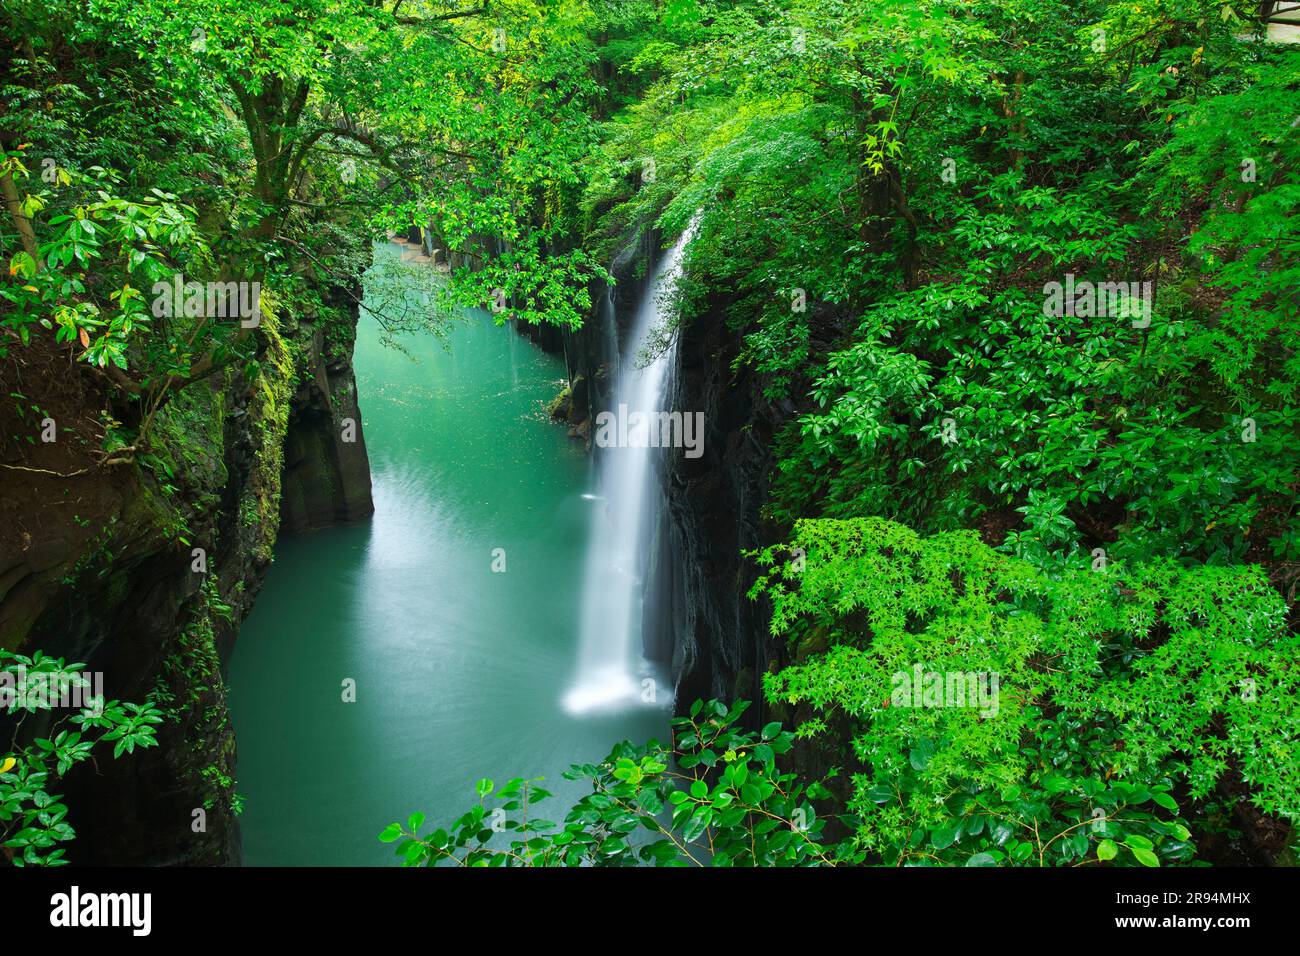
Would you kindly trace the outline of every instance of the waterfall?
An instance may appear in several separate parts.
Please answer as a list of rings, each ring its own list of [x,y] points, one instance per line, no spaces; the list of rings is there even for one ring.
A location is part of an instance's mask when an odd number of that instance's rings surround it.
[[[632,441],[597,451],[598,491],[592,498],[594,504],[583,591],[577,678],[564,699],[565,708],[574,713],[619,709],[655,701],[644,682],[654,674],[641,649],[643,576],[652,565],[648,551],[663,501],[655,482],[656,458],[663,450]],[[695,229],[694,220],[663,258],[640,303],[631,332],[629,345],[621,357],[613,406],[630,421],[637,415],[661,411],[665,396],[665,381],[675,355],[675,344],[659,353],[649,365],[639,366],[653,333],[666,318],[670,298],[682,271],[682,254]]]

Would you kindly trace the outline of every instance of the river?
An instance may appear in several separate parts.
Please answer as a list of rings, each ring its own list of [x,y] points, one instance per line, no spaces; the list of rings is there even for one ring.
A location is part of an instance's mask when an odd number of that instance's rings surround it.
[[[444,341],[426,332],[402,339],[409,355],[382,343],[377,322],[362,311],[354,359],[373,480],[375,516],[364,524],[284,537],[254,608],[243,626],[231,664],[230,696],[239,749],[237,790],[245,800],[240,822],[247,865],[384,865],[394,863],[393,849],[375,839],[382,827],[417,810],[428,814],[427,828],[446,825],[475,803],[475,780],[541,775],[556,796],[542,806],[544,817],[558,821],[584,786],[559,777],[570,763],[598,760],[620,739],[666,738],[668,705],[576,714],[562,704],[575,674],[587,540],[596,501],[588,455],[542,412],[563,384],[564,364],[475,309],[451,328]],[[400,246],[380,244],[376,259],[401,256]],[[344,702],[344,681],[355,680],[356,702]]]

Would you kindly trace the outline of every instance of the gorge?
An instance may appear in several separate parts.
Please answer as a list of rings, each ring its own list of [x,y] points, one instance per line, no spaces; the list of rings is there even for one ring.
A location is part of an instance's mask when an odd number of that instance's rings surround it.
[[[390,856],[372,837],[389,818],[419,805],[449,819],[469,795],[471,777],[545,776],[546,786],[568,801],[581,789],[558,775],[572,760],[600,758],[610,739],[664,736],[672,686],[666,684],[656,705],[642,706],[640,677],[622,700],[639,632],[635,541],[611,563],[601,527],[635,520],[652,475],[644,453],[632,465],[640,473],[612,486],[595,484],[585,448],[547,419],[542,409],[565,381],[564,364],[477,310],[453,324],[443,342],[429,335],[402,340],[406,353],[380,343],[377,324],[362,318],[353,359],[374,480],[375,515],[363,524],[283,538],[256,607],[241,630],[230,676],[232,716],[239,743],[239,786],[247,807],[241,819],[246,864],[306,865],[379,864]],[[376,269],[404,253],[392,243],[376,249]],[[584,658],[573,688],[578,633],[598,665]],[[343,680],[355,679],[355,702],[344,702]],[[586,589],[581,611],[571,594]]]
[[[1296,35],[1284,5],[1076,0],[5,0],[0,13],[0,708],[0,867],[117,866],[238,867],[251,887],[279,866],[594,867],[1047,867],[1063,873],[1166,867],[1294,865],[1300,846],[1300,134]],[[32,689],[104,688],[101,706]]]

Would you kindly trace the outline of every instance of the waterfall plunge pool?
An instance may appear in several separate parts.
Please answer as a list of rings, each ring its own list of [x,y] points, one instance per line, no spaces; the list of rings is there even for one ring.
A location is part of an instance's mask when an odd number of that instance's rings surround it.
[[[246,803],[240,822],[247,865],[395,865],[392,846],[377,841],[380,829],[417,811],[427,813],[427,827],[445,826],[475,803],[474,784],[480,778],[544,777],[554,795],[538,812],[557,821],[587,787],[559,776],[569,764],[600,760],[618,740],[666,739],[671,694],[661,682],[653,705],[646,705],[641,673],[632,672],[635,693],[619,693],[616,706],[565,708],[563,701],[582,672],[579,650],[592,554],[591,537],[611,508],[583,448],[541,412],[563,384],[564,365],[477,310],[451,329],[445,344],[430,334],[402,339],[413,358],[381,343],[379,325],[363,311],[354,359],[374,486],[375,514],[367,523],[282,538],[257,603],[243,626],[231,664],[230,697],[239,750],[237,789]],[[377,262],[402,256],[401,246],[377,245]],[[355,680],[356,702],[344,703],[343,682]],[[492,570],[497,549],[504,553],[504,571]],[[619,570],[637,580],[635,566]]]

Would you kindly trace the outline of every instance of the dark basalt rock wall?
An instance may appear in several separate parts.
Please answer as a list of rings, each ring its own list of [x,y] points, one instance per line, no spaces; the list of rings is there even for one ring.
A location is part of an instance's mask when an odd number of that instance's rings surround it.
[[[569,392],[553,412],[553,417],[570,422],[572,435],[585,441],[594,454],[600,454],[600,448],[591,448],[591,430],[596,414],[613,406],[615,381],[620,361],[620,343],[626,340],[658,255],[658,233],[638,233],[629,236],[608,268],[614,282],[594,281],[589,290],[593,305],[592,314],[579,330],[563,330],[560,346],[568,368]]]
[[[304,323],[298,333],[308,351],[307,367],[311,373],[300,382],[292,404],[285,443],[281,503],[281,531],[287,533],[311,530],[361,520],[373,514],[370,470],[351,359],[355,337],[355,323],[348,338],[329,347],[322,327]]]
[[[674,673],[678,684],[678,703],[684,706],[698,698],[747,699],[754,701],[749,720],[762,719],[761,675],[768,664],[768,606],[746,597],[756,573],[742,553],[772,541],[772,533],[762,534],[760,510],[767,497],[774,434],[786,423],[792,408],[775,406],[764,397],[760,377],[744,369],[732,369],[740,342],[726,327],[724,302],[715,302],[706,314],[687,325],[680,333],[671,407],[686,413],[702,412],[705,429],[702,454],[693,460],[677,449],[669,457],[664,478],[669,507],[662,532],[671,543],[664,551],[666,585],[660,586],[670,599]]]
[[[789,649],[769,636],[770,606],[766,599],[751,600],[747,597],[758,571],[744,553],[787,539],[790,529],[761,517],[776,470],[775,439],[805,409],[787,398],[773,400],[764,394],[768,379],[737,359],[744,338],[728,321],[732,305],[727,290],[715,289],[702,312],[680,331],[672,407],[687,412],[703,411],[705,428],[703,455],[692,460],[678,450],[669,457],[664,480],[669,506],[665,532],[673,542],[664,552],[673,565],[662,572],[670,583],[660,586],[670,596],[678,706],[686,706],[698,698],[747,699],[753,702],[745,720],[753,725],[790,716],[770,711],[762,693],[762,673],[788,664]],[[829,305],[809,310],[810,349],[817,357],[826,354],[847,326],[850,319]],[[786,390],[788,395],[807,395],[810,382],[798,379]]]

